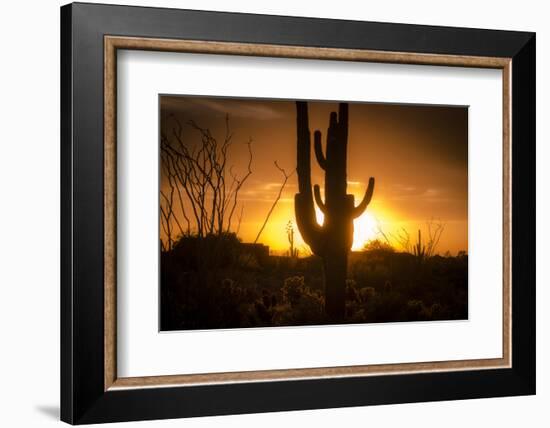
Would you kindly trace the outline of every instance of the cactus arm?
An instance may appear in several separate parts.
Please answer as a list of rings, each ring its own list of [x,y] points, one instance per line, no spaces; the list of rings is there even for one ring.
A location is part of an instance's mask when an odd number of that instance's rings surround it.
[[[326,207],[322,200],[320,192],[320,188],[319,185],[314,185],[314,195],[315,201],[319,207],[319,209],[324,213],[322,214],[326,214]]]
[[[353,210],[352,214],[353,218],[356,218],[363,214],[370,202],[373,194],[375,181],[373,177],[369,178],[369,183],[367,189],[363,198],[361,202],[357,207],[353,208]]]
[[[297,102],[297,171],[299,192],[295,196],[295,209],[296,223],[304,241],[309,245],[314,254],[323,255],[323,249],[322,228],[317,222],[314,205],[311,182],[310,149],[310,134],[308,122],[308,108],[306,102]]]
[[[317,161],[321,168],[326,171],[327,166],[327,162],[323,152],[321,140],[321,132],[319,131],[315,131],[314,136],[314,149]]]
[[[304,242],[308,244],[314,254],[321,256],[324,254],[323,247],[323,242],[322,227],[317,222],[312,199],[305,196],[305,195],[299,193],[295,195],[295,211],[296,223]]]

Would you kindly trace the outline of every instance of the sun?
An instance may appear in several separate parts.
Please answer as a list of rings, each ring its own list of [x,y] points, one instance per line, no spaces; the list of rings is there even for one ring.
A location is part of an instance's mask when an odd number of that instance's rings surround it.
[[[366,212],[354,220],[354,229],[352,249],[354,251],[362,250],[366,243],[376,238],[377,234],[377,227],[378,223],[375,217],[370,212]],[[315,207],[316,217],[319,224],[323,224],[323,220],[324,216],[318,207]]]
[[[377,234],[377,222],[373,215],[367,212],[362,214],[359,218],[355,219],[354,224],[354,230],[353,239],[352,250],[356,251],[362,249],[368,241],[375,239]]]

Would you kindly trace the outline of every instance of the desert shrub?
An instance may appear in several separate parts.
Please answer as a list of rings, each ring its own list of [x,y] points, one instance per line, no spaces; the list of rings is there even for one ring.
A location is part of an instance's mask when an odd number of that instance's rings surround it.
[[[372,299],[376,296],[376,291],[374,287],[362,287],[359,291],[359,295],[361,303],[362,302],[366,302]]]
[[[416,300],[409,300],[407,303],[407,307],[406,311],[408,320],[415,320],[419,319],[422,312],[425,308],[424,309],[424,304],[422,300],[418,300],[414,299]]]
[[[243,254],[242,246],[235,235],[204,237],[199,244],[197,237],[185,236],[175,243],[173,250],[161,253],[161,326],[162,330],[224,328],[325,324],[330,321],[324,316],[324,279],[322,261],[319,257],[313,256],[291,260],[284,256],[270,256],[261,263],[254,257]],[[368,251],[350,253],[346,289],[346,323],[365,323],[454,319],[467,318],[468,300],[468,255],[427,258],[420,266],[412,255],[372,246]]]
[[[304,277],[300,276],[294,276],[285,279],[282,289],[282,304],[274,306],[273,321],[275,325],[300,325],[316,323],[321,323],[325,321],[324,310],[324,299],[318,291],[312,290],[305,285]]]
[[[303,294],[305,289],[304,278],[303,276],[294,276],[285,279],[282,289],[283,300],[291,305],[296,305],[299,301]]]
[[[367,318],[367,313],[365,308],[355,302],[346,302],[346,316],[350,323],[361,323],[366,322]]]
[[[254,270],[260,270],[261,266],[257,258],[254,254],[247,253],[245,254],[238,254],[237,258],[237,262],[238,266],[245,269]]]
[[[173,248],[168,254],[178,265],[179,269],[189,269],[197,271],[202,268],[215,269],[225,268],[233,266],[239,257],[239,247],[240,241],[234,233],[223,233],[219,235],[208,235],[201,238],[197,236],[189,235],[181,236],[178,241],[174,243]]]
[[[349,301],[359,301],[359,296],[357,288],[357,284],[355,280],[351,279],[347,279],[346,282],[346,300]]]
[[[372,255],[377,255],[384,256],[395,253],[394,247],[389,244],[378,239],[374,239],[366,243],[363,248],[363,251]]]
[[[265,325],[270,323],[272,319],[272,312],[268,306],[266,306],[264,301],[256,301],[254,305],[255,312],[259,320],[262,325]]]

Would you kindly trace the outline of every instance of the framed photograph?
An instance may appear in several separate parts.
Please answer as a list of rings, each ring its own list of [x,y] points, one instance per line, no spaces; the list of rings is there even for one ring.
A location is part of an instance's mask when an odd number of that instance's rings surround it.
[[[535,37],[532,33],[76,3],[61,7],[61,190],[62,194],[61,337],[61,419],[76,424],[535,394]]]

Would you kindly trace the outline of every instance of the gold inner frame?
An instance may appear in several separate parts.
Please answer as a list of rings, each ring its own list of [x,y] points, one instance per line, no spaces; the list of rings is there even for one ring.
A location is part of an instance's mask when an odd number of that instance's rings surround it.
[[[114,389],[192,385],[320,378],[352,377],[373,375],[506,368],[511,366],[512,357],[511,352],[511,188],[512,180],[511,145],[511,58],[506,58],[372,51],[364,50],[240,43],[105,36],[104,42],[104,391]],[[117,333],[116,314],[116,186],[116,125],[117,49],[273,57],[410,64],[489,68],[502,69],[503,93],[503,319],[502,327],[503,343],[502,358],[370,365],[215,373],[121,378],[117,376],[116,337]]]

